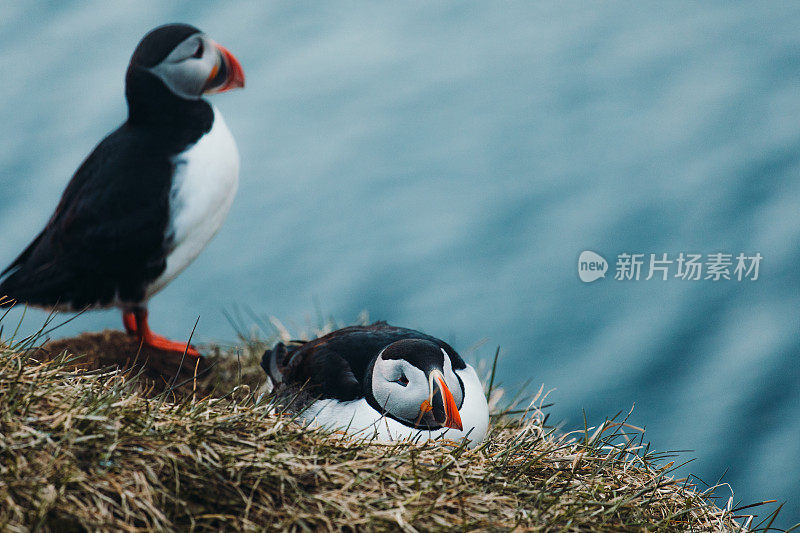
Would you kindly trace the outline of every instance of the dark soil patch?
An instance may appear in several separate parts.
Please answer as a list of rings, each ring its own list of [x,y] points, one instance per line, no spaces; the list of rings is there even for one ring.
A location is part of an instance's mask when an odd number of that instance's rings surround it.
[[[170,388],[180,395],[188,393],[206,395],[210,392],[211,370],[212,366],[205,356],[198,359],[170,352],[166,352],[141,345],[138,339],[123,332],[114,330],[107,330],[97,333],[84,333],[75,337],[50,341],[37,350],[37,358],[48,360],[58,357],[66,352],[71,358],[69,366],[77,369],[90,370],[110,368],[116,368],[127,371],[132,375],[138,374],[144,389],[151,393],[159,393]]]

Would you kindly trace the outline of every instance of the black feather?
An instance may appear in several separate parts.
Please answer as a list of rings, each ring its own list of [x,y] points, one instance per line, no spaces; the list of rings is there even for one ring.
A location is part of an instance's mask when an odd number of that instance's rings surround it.
[[[283,361],[276,359],[277,365],[281,373],[280,382],[283,387],[303,387],[315,398],[349,401],[369,396],[366,389],[369,383],[369,369],[379,353],[388,345],[403,339],[419,339],[431,342],[443,349],[449,355],[454,369],[463,369],[467,365],[454,349],[439,339],[412,329],[391,326],[384,322],[377,322],[368,326],[354,326],[341,329],[314,340],[286,350],[280,342],[272,351],[267,351],[262,359],[262,366],[268,374],[270,357],[280,354]]]

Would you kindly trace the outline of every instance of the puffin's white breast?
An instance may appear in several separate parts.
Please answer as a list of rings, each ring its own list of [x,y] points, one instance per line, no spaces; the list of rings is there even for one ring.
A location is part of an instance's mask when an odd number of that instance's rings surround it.
[[[218,231],[227,215],[238,187],[239,167],[239,154],[236,144],[219,111],[213,107],[214,117],[212,128],[191,147],[174,158],[175,173],[169,199],[170,219],[167,231],[173,247],[168,251],[166,270],[147,289],[147,299],[156,293],[183,271],[199,254]]]
[[[358,437],[388,442],[407,439],[424,440],[442,438],[459,441],[466,436],[469,440],[469,448],[475,447],[487,436],[489,416],[487,402],[479,379],[474,369],[468,365],[465,369],[456,371],[464,384],[464,400],[459,411],[462,422],[463,430],[444,428],[432,431],[415,429],[383,415],[362,399],[346,402],[329,399],[315,401],[304,411],[303,416],[307,422],[331,429],[340,429]]]

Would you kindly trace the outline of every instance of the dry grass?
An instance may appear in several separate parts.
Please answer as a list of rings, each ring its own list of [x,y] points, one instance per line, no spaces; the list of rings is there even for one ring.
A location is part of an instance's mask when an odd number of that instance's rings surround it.
[[[385,445],[351,440],[341,435],[300,428],[290,417],[273,414],[269,398],[259,398],[262,379],[258,363],[264,344],[247,340],[232,353],[214,352],[199,379],[170,377],[163,368],[155,370],[139,365],[133,370],[99,370],[69,355],[63,344],[50,346],[50,352],[31,349],[34,339],[0,348],[0,531],[102,531],[251,530],[276,529],[294,531],[327,530],[430,531],[459,530],[626,531],[704,531],[739,530],[740,524],[767,528],[776,511],[758,520],[735,518],[735,510],[717,508],[706,493],[670,476],[674,464],[644,446],[640,432],[618,420],[567,435],[548,427],[539,399],[517,416],[496,416],[490,438],[474,451],[453,442]],[[113,334],[93,339],[99,354],[103,354],[102,338],[119,349],[123,338]],[[128,353],[117,359],[132,364]],[[93,364],[108,363],[102,356]]]

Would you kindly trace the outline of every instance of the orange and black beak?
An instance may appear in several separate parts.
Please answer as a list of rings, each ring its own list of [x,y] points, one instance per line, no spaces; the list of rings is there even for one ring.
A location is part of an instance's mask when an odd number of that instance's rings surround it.
[[[242,88],[245,84],[245,77],[241,65],[231,52],[219,44],[214,43],[219,55],[219,60],[212,71],[207,80],[205,85],[204,94],[214,94],[237,88]]]
[[[437,422],[443,426],[460,430],[463,429],[461,418],[454,397],[445,382],[444,377],[441,371],[435,369],[430,372],[429,377],[429,397],[421,403],[420,410],[422,414],[428,411],[433,411],[433,415]],[[441,395],[441,403],[439,398],[434,398],[437,394]]]

